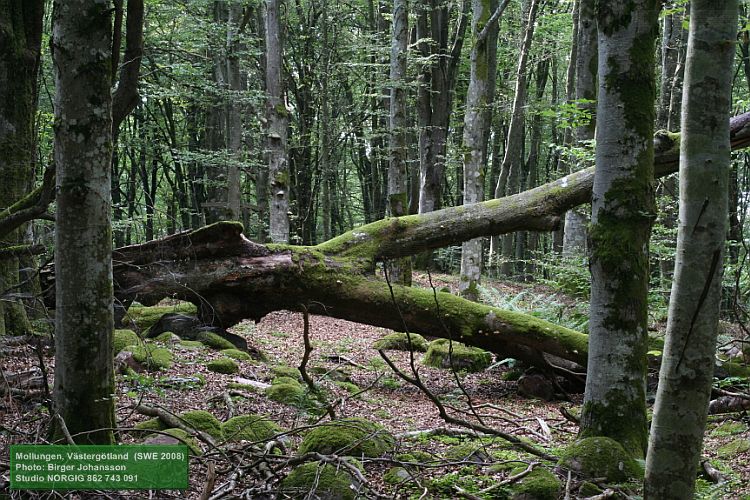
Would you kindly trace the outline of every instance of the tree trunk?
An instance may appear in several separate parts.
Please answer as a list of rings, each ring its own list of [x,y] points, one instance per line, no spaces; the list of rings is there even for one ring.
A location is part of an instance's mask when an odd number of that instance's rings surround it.
[[[54,402],[56,411],[77,443],[109,444],[114,442],[112,429],[116,424],[114,412],[113,333],[113,302],[110,179],[110,164],[112,156],[111,62],[112,18],[108,4],[91,0],[55,0],[53,15],[53,52],[55,84],[55,160],[57,172],[57,205],[55,240],[56,298]]]
[[[484,200],[484,191],[485,167],[487,156],[487,147],[492,116],[492,107],[495,91],[495,74],[497,70],[497,57],[498,17],[493,15],[498,6],[495,0],[473,0],[472,36],[474,45],[471,54],[470,76],[463,130],[463,205],[471,205]],[[462,244],[461,265],[459,288],[460,294],[465,298],[476,302],[479,298],[478,287],[482,269],[483,253],[483,239],[473,239]],[[508,1],[503,1],[502,10],[507,6]],[[487,24],[493,16],[492,24]]]
[[[267,137],[269,189],[271,198],[269,234],[272,242],[280,243],[289,242],[289,181],[290,177],[287,156],[287,110],[283,98],[281,72],[283,51],[281,29],[280,8],[281,0],[267,0],[265,29],[266,37],[266,78],[267,104]]]
[[[590,265],[592,280],[589,331],[589,367],[580,430],[581,437],[605,436],[617,440],[636,457],[645,457],[647,441],[646,403],[647,299],[649,276],[648,240],[655,213],[653,185],[653,135],[655,87],[654,68],[654,47],[660,2],[656,0],[631,0],[615,4],[599,3],[597,15],[599,34],[599,87],[596,138],[596,171],[592,197],[591,254]]]
[[[407,4],[406,0],[394,0],[393,11],[391,55],[390,62],[390,107],[388,189],[389,215],[393,217],[399,217],[408,214],[407,169],[407,152],[406,132],[407,124],[406,79],[408,36],[409,32]],[[410,259],[401,259],[397,261],[389,262],[388,267],[391,282],[402,284],[407,286],[411,284],[411,266]]]
[[[44,2],[40,0],[12,0],[0,3],[0,19],[4,19],[0,27],[0,179],[0,211],[4,211],[26,196],[33,181],[34,173],[36,142],[34,125],[37,101],[37,80],[41,43]],[[22,335],[30,332],[30,325],[22,302],[15,297],[19,294],[19,260],[17,256],[0,259],[0,334]],[[13,230],[0,234],[0,248],[23,245],[25,229],[20,225]]]
[[[495,198],[499,198],[508,194],[518,193],[523,160],[524,124],[527,83],[527,65],[534,33],[539,0],[530,0],[527,16],[524,20],[525,30],[516,75],[516,82],[512,114],[505,153],[498,182],[495,188]],[[502,253],[501,274],[509,277],[513,274],[513,263],[514,249],[512,235],[506,235],[502,240]],[[497,253],[497,243],[492,248],[490,253]]]
[[[240,52],[239,30],[242,14],[242,6],[239,2],[231,0],[228,6],[226,56],[226,69],[228,89],[230,93],[228,96],[226,118],[228,159],[227,168],[227,195],[226,220],[241,220],[241,187],[240,164],[242,157],[242,124],[240,96],[242,90],[242,82],[240,70]]]
[[[693,498],[697,468],[700,458],[711,391],[720,305],[723,260],[727,223],[728,180],[731,162],[727,126],[728,113],[731,106],[732,70],[737,24],[737,2],[730,0],[719,4],[709,0],[692,0],[686,65],[680,162],[680,203],[675,275],[671,296],[665,345],[648,451],[644,498],[675,499]]]

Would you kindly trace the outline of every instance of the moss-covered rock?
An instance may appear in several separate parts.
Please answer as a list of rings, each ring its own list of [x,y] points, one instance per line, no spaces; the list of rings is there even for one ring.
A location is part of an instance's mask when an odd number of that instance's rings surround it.
[[[301,374],[297,368],[286,365],[277,365],[270,368],[274,377],[289,377],[299,381],[301,381]]]
[[[236,360],[243,361],[249,361],[253,358],[247,353],[234,348],[230,349],[225,349],[220,351],[221,354],[225,356]]]
[[[335,385],[343,389],[350,394],[355,394],[361,391],[361,388],[355,384],[354,383],[342,381],[343,382],[335,382]]]
[[[164,314],[172,313],[195,314],[197,310],[194,304],[186,302],[182,302],[175,305],[165,306],[158,306],[146,307],[139,304],[134,304],[130,306],[122,322],[126,325],[134,323],[141,332],[145,331],[158,321]]]
[[[152,344],[144,344],[142,345],[135,345],[127,346],[123,349],[133,353],[133,359],[144,366],[150,371],[155,371],[161,369],[168,369],[172,367],[173,361],[172,353],[168,349],[159,347]]]
[[[252,414],[234,416],[222,424],[222,431],[225,440],[229,442],[247,441],[256,442],[266,441],[272,438],[284,430],[274,422],[265,416]]]
[[[222,424],[215,416],[208,412],[203,410],[191,410],[183,413],[179,415],[180,420],[194,429],[199,430],[211,436],[216,439],[222,439]]]
[[[136,423],[134,427],[135,429],[144,430],[162,430],[166,429],[166,425],[157,417],[156,417],[140,422]]]
[[[598,495],[602,493],[602,489],[595,484],[587,481],[584,481],[579,488],[578,493],[579,497],[585,498]]]
[[[384,337],[376,341],[373,345],[374,348],[378,350],[394,350],[409,351],[409,338],[411,341],[411,348],[416,352],[426,352],[429,344],[425,338],[418,334],[411,333],[407,335],[406,333],[400,332],[395,332]]]
[[[560,455],[559,465],[569,468],[588,477],[606,478],[608,482],[622,482],[643,476],[643,471],[641,467],[625,450],[620,444],[612,439],[604,437],[590,437],[576,442],[564,449]]]
[[[272,385],[289,384],[294,384],[301,385],[298,381],[297,379],[285,376],[281,376],[273,379],[271,383]]]
[[[417,464],[430,463],[434,461],[435,457],[431,454],[427,452],[420,450],[416,449],[408,452],[409,453],[403,453],[396,456],[396,459],[402,462]]]
[[[488,462],[491,459],[489,455],[482,444],[476,442],[468,441],[451,447],[446,450],[445,455],[446,458],[452,461],[466,461],[481,464]]]
[[[530,473],[514,483],[511,487],[512,494],[511,498],[514,500],[556,500],[561,492],[562,484],[558,477],[548,470],[542,467],[535,467]],[[511,475],[518,474],[526,469],[524,466],[511,470]]]
[[[170,428],[163,431],[180,440],[180,444],[187,444],[190,453],[194,455],[200,455],[202,452],[199,444],[197,440],[193,437],[188,434],[185,430],[178,428]]]
[[[302,465],[294,469],[280,484],[281,493],[286,497],[297,499],[317,498],[323,500],[354,500],[357,496],[356,492],[359,486],[345,468],[337,467],[330,464],[322,464],[318,462],[310,462]]]
[[[166,344],[179,344],[181,341],[180,337],[172,332],[164,332],[154,338],[153,340],[159,342]]]
[[[387,452],[392,450],[395,443],[395,438],[379,424],[363,418],[347,418],[326,423],[313,429],[305,435],[299,448],[299,453],[316,452],[323,454],[331,454],[355,456],[378,457]]]
[[[294,382],[296,383],[287,383],[275,384],[265,390],[266,396],[273,401],[293,406],[299,406],[303,404],[305,399],[305,390],[300,383]]]
[[[472,372],[484,371],[492,362],[492,357],[491,353],[475,347],[470,347],[458,342],[452,342],[452,354],[449,354],[451,343],[446,339],[439,339],[430,343],[423,361],[425,365],[437,368],[449,368],[453,367],[457,370]]]
[[[122,351],[126,346],[137,345],[141,342],[139,337],[133,330],[125,329],[114,330],[113,338],[113,342],[114,352],[115,355]]]
[[[746,452],[750,450],[750,440],[746,439],[736,439],[722,446],[717,449],[717,455],[722,458],[731,458]]]
[[[211,332],[204,331],[199,333],[196,338],[204,345],[213,349],[218,350],[222,350],[235,349],[234,344],[215,333]]]
[[[231,374],[239,372],[239,365],[233,360],[229,358],[224,357],[224,358],[215,359],[207,363],[206,366],[208,370],[213,372],[225,374]]]
[[[397,466],[391,468],[384,474],[383,478],[384,482],[392,485],[401,484],[407,482],[411,480],[411,475],[406,468]]]
[[[309,369],[310,373],[324,377],[336,382],[351,382],[351,375],[348,371],[341,367],[334,367],[329,369],[323,366],[314,366]]]

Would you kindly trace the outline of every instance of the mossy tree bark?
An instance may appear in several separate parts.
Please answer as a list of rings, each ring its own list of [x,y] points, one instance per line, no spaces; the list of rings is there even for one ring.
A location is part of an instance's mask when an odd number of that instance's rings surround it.
[[[497,9],[497,0],[473,0],[472,5],[473,12],[472,27],[472,37],[473,43],[470,65],[470,77],[464,121],[463,146],[463,204],[470,205],[484,200],[485,176],[484,168],[487,157],[487,148],[495,91],[495,75],[497,68],[497,44],[498,32],[497,23],[502,11]],[[481,275],[483,256],[483,239],[473,239],[463,243],[462,248],[459,288],[461,295],[470,300],[476,301],[479,297],[477,287]],[[507,4],[507,0],[501,3],[503,11]]]
[[[95,0],[55,0],[53,15],[53,53],[55,84],[55,150],[57,201],[55,241],[56,299],[54,408],[77,442],[103,444],[113,443],[114,414],[112,246],[110,188],[110,164],[112,156],[112,110],[111,105],[112,13],[108,3]]]
[[[655,216],[653,180],[653,136],[655,87],[654,51],[660,2],[653,0],[632,0],[623,2],[598,4],[597,18],[599,33],[599,90],[597,107],[596,164],[592,201],[591,250],[590,266],[592,279],[589,332],[589,365],[580,430],[581,437],[606,436],[616,440],[635,456],[645,457],[647,441],[646,403],[647,299],[649,272],[648,244],[652,222]]]
[[[0,192],[0,211],[7,210],[26,195],[33,182],[35,143],[34,122],[37,100],[37,80],[41,43],[44,2],[39,0],[0,0],[0,92]],[[16,288],[19,284],[19,260],[17,254],[0,259],[0,335],[8,334],[19,335],[29,332],[29,325],[23,304],[12,297],[21,291]],[[19,225],[12,230],[0,233],[0,247],[17,247],[24,243],[23,228]]]
[[[727,222],[728,181],[730,173],[730,150],[727,115],[731,106],[732,66],[737,26],[737,0],[718,3],[710,0],[692,0],[690,8],[690,20],[682,113],[683,128],[681,141],[679,222],[675,272],[671,295],[665,347],[648,449],[645,486],[645,498],[672,499],[693,498],[697,467],[699,463],[711,390],[720,302],[723,260]]]

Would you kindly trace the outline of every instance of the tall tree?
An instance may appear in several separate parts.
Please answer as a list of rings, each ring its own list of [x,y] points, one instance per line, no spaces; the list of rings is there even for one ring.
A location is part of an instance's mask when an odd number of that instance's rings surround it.
[[[266,20],[265,25],[266,43],[267,141],[268,166],[271,202],[270,207],[270,223],[269,234],[272,242],[289,242],[289,172],[287,144],[287,111],[283,97],[282,80],[281,76],[283,47],[282,42],[280,10],[281,0],[266,0]]]
[[[42,34],[42,23],[44,4],[43,0],[1,0],[0,5],[0,66],[0,179],[0,213],[10,207],[28,192],[34,176],[34,154],[36,145],[34,120],[37,102],[37,82]],[[0,335],[9,334],[20,335],[28,332],[29,325],[22,301],[12,298],[19,293],[19,257],[12,253],[0,258]],[[0,235],[0,247],[18,247],[23,241],[23,228]]]
[[[723,261],[727,223],[728,182],[730,173],[729,112],[731,107],[732,67],[737,26],[737,1],[691,0],[690,21],[682,111],[682,131],[680,149],[680,189],[678,237],[674,280],[672,288],[666,337],[648,452],[645,485],[645,498],[680,499],[693,497],[696,472],[700,457],[711,390],[719,315]]]
[[[497,22],[509,0],[503,0],[501,7],[497,9],[497,2],[492,0],[473,0],[472,5],[473,14],[472,23],[472,39],[473,43],[470,65],[470,77],[464,121],[463,138],[464,153],[463,158],[463,201],[467,206],[484,200],[484,184],[487,149],[495,90],[495,74],[497,70],[497,45],[498,31]],[[462,243],[461,272],[459,286],[460,294],[471,300],[478,300],[477,286],[480,279],[483,255],[482,246],[484,241],[480,238]]]
[[[617,440],[635,456],[645,457],[647,442],[646,402],[647,298],[649,275],[649,258],[648,245],[652,221],[655,215],[653,177],[653,142],[655,86],[654,55],[660,2],[656,0],[631,0],[622,2],[599,2],[597,13],[599,36],[599,89],[597,109],[596,152],[596,167],[592,199],[591,251],[590,266],[592,280],[589,333],[589,361],[580,433],[582,437],[605,436]]]
[[[112,101],[111,97],[112,13],[109,3],[95,0],[55,0],[53,15],[53,51],[55,86],[55,151],[57,202],[55,241],[56,303],[55,343],[56,353],[54,392],[55,410],[78,443],[113,443],[114,414],[113,321],[112,244],[110,186],[110,163],[112,156]]]
[[[393,8],[392,37],[390,68],[390,82],[391,86],[390,105],[388,190],[389,214],[394,217],[408,215],[408,202],[407,181],[408,177],[407,164],[407,158],[408,150],[406,141],[407,115],[407,104],[406,79],[408,36],[409,36],[407,0],[394,0]],[[410,259],[402,259],[390,263],[391,280],[407,285],[411,283]]]

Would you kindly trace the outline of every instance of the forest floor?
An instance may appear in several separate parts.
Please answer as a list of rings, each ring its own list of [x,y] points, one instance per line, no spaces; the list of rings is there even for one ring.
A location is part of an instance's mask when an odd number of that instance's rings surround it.
[[[313,349],[306,367],[323,389],[336,417],[360,417],[379,423],[396,436],[395,448],[381,459],[363,459],[366,487],[360,498],[508,498],[504,488],[480,492],[512,475],[510,464],[524,468],[533,461],[557,475],[561,481],[560,498],[568,491],[573,499],[582,482],[554,464],[512,448],[500,438],[486,436],[479,438],[444,422],[427,394],[396,376],[372,345],[391,331],[321,316],[310,316],[309,335]],[[286,465],[310,426],[330,418],[325,409],[307,404],[287,404],[271,401],[262,390],[252,391],[247,381],[270,384],[282,367],[298,367],[305,352],[303,314],[284,311],[270,314],[259,323],[244,322],[231,329],[263,352],[265,361],[241,361],[239,373],[219,374],[207,370],[206,362],[223,356],[217,351],[195,346],[171,345],[175,363],[167,370],[130,377],[117,376],[117,427],[128,430],[148,418],[133,409],[138,404],[162,408],[176,414],[191,410],[207,410],[221,421],[242,414],[266,415],[285,430],[285,450],[267,460],[270,473],[264,474],[248,443],[232,443],[218,450],[202,444],[204,454],[190,459],[190,488],[186,491],[114,492],[82,494],[69,493],[55,498],[213,498],[218,491],[229,494],[221,498],[271,498],[278,481],[290,471]],[[425,386],[444,403],[451,415],[496,429],[542,446],[553,456],[576,438],[577,426],[561,414],[562,406],[575,413],[583,397],[572,393],[570,401],[545,401],[518,396],[516,383],[509,374],[514,367],[497,359],[489,369],[472,375],[427,367],[422,362],[423,353],[414,353],[413,361]],[[728,480],[718,486],[700,479],[700,498],[750,498],[750,436],[748,415],[735,413],[710,417],[703,454]],[[5,396],[0,404],[0,498],[8,484],[8,444],[42,442],[48,413],[41,403]],[[530,297],[572,309],[577,302],[541,285],[509,285],[491,281],[485,285],[499,295]],[[7,351],[1,365],[5,373],[20,372],[40,365],[33,347],[22,346]],[[391,467],[416,459],[420,463],[405,480],[389,482],[383,478]],[[409,375],[411,360],[408,351],[387,351],[396,366]],[[143,440],[143,431],[123,430],[118,438],[126,444]],[[456,288],[455,278],[443,275],[431,277],[436,288]],[[624,498],[638,495],[638,485],[626,484],[612,488]],[[53,373],[53,359],[47,355],[44,360],[47,373]],[[213,494],[200,497],[208,482],[213,481]],[[427,277],[417,276],[417,284],[426,285]],[[260,493],[267,485],[272,495]],[[189,381],[176,388],[175,381]],[[10,497],[22,498],[17,491]]]

